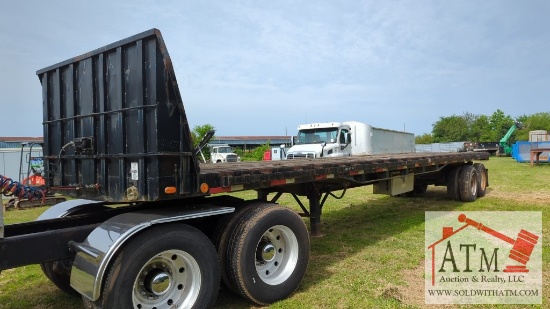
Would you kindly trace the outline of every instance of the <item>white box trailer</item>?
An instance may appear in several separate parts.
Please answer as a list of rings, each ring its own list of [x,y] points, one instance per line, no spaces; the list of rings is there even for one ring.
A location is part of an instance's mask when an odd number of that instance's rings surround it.
[[[355,121],[347,121],[343,123],[350,126],[351,134],[351,155],[374,154],[397,153],[411,153],[415,152],[415,139],[414,134],[406,132],[385,129],[374,127],[364,123]]]

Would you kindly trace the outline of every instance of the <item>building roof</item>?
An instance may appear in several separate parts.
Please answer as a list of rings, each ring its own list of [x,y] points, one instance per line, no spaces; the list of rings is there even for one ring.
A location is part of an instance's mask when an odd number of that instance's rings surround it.
[[[214,140],[247,140],[251,141],[262,140],[289,140],[291,136],[216,136],[215,135]]]
[[[4,137],[0,136],[0,141],[5,142],[41,142],[43,141],[43,137]]]
[[[44,138],[40,137],[1,137],[0,135],[0,149],[9,149],[20,148],[22,144],[23,145],[27,145],[30,143],[42,143]]]
[[[273,145],[280,144],[290,144],[291,138],[290,136],[215,136],[210,142],[210,144],[228,144],[232,146],[243,146],[247,145],[251,146],[258,145],[262,145],[268,143],[268,142]],[[43,142],[43,137],[0,137],[0,148],[5,148],[20,147],[20,143],[37,142]]]
[[[268,143],[272,145],[285,144],[290,144],[291,140],[291,136],[215,136],[208,144],[227,144],[231,146],[243,146],[247,145],[249,146],[258,145],[256,146],[262,145]]]

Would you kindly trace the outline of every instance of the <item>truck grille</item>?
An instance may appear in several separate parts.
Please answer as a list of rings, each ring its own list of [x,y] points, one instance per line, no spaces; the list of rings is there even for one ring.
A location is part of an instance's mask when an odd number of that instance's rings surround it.
[[[308,158],[315,158],[315,154],[313,153],[290,153],[289,155],[288,153],[287,159],[291,159]]]
[[[228,163],[229,162],[237,162],[237,155],[227,155],[226,159]]]

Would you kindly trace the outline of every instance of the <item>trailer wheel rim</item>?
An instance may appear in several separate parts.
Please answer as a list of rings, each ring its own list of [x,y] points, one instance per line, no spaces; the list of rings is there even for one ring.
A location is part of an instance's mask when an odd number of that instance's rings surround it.
[[[470,187],[470,191],[473,197],[477,195],[477,185],[478,187],[477,178],[475,174],[474,173],[473,177],[470,177],[470,183],[469,181]]]
[[[132,297],[134,307],[139,309],[184,308],[190,307],[197,299],[200,291],[201,281],[201,275],[200,268],[195,258],[185,251],[177,250],[168,250],[160,253],[151,259],[142,267],[134,283]]]
[[[287,280],[293,273],[298,261],[299,244],[296,236],[290,228],[282,225],[276,225],[267,230],[262,236],[256,247],[256,259],[255,264],[258,275],[263,282],[270,285],[277,285]]]
[[[486,188],[487,181],[486,176],[487,175],[483,172],[480,172],[480,182],[481,180],[480,186],[481,190],[485,190]]]

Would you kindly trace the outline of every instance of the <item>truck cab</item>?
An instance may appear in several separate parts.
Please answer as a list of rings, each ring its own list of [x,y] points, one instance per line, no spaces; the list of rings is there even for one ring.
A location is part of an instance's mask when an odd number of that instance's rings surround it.
[[[213,145],[209,145],[210,149],[210,155],[212,164],[213,163],[219,163],[236,162],[240,161],[240,159],[237,154],[233,152],[232,148],[227,144],[217,144]]]
[[[297,135],[295,139],[295,144],[288,150],[286,159],[306,158],[333,157],[338,157],[351,156],[351,130],[350,126],[344,123],[336,122],[328,123],[315,123],[299,125]]]

